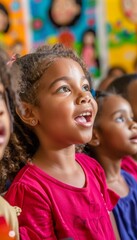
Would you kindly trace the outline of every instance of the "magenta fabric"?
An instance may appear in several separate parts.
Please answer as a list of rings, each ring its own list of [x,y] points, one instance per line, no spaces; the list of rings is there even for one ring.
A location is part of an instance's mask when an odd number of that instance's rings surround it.
[[[121,164],[121,168],[131,174],[132,174],[132,175],[137,181],[137,162],[135,162],[135,160],[130,156],[125,156],[122,160]]]
[[[84,154],[77,154],[76,159],[82,167],[85,173],[86,179],[86,186],[82,188],[79,188],[68,185],[61,182],[48,175],[36,166],[31,164],[28,164],[20,170],[5,196],[6,200],[8,200],[11,205],[16,205],[22,208],[22,212],[19,218],[20,232],[21,240],[47,240],[62,239],[89,240],[89,239],[96,240],[107,240],[109,239],[114,240],[115,238],[109,217],[109,212],[118,201],[118,196],[111,191],[108,194],[104,172],[100,165],[95,160]]]

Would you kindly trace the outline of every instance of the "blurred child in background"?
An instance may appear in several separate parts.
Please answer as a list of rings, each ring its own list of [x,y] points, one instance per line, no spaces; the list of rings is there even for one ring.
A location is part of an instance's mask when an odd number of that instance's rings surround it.
[[[119,66],[112,66],[114,67],[110,67],[107,72],[106,76],[100,83],[98,87],[98,91],[99,90],[103,91],[106,90],[109,85],[117,78],[122,76],[126,74],[126,71],[123,67]]]

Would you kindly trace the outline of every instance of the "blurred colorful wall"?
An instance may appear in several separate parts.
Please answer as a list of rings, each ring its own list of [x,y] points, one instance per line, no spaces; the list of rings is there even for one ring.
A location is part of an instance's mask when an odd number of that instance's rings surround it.
[[[22,55],[32,50],[41,44],[46,43],[53,44],[57,42],[62,42],[68,46],[74,48],[84,59],[94,79],[101,78],[105,73],[107,68],[111,66],[118,65],[124,67],[129,72],[133,72],[133,62],[137,55],[137,20],[131,18],[131,10],[137,11],[137,0],[57,0],[2,0],[0,3],[0,43],[11,56],[15,51]]]
[[[134,60],[137,56],[137,1],[135,0],[105,0],[106,8],[106,26],[107,30],[108,46],[108,64],[113,66],[114,65],[119,65],[126,69],[129,73],[133,71],[133,64],[132,64]],[[130,17],[130,13],[132,17],[134,15],[133,11],[135,11],[136,15],[136,19],[131,19]]]

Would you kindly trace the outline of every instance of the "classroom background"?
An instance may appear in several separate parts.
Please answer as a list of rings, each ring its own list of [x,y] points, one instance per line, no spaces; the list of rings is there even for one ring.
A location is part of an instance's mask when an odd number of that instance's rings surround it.
[[[0,3],[0,43],[5,50],[11,55],[15,53],[18,53],[22,55],[28,53],[38,46],[44,43],[54,44],[57,42],[63,42],[66,46],[74,48],[84,59],[95,82],[101,81],[104,77],[107,71],[107,69],[113,66],[121,66],[129,73],[134,71],[133,64],[137,56],[137,0],[9,0],[2,0]],[[4,15],[6,14],[6,21]]]

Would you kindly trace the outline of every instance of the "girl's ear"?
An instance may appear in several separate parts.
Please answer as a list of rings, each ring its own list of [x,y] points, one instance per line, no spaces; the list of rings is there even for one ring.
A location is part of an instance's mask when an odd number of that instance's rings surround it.
[[[36,119],[33,109],[33,106],[31,104],[24,102],[21,103],[21,108],[19,109],[20,108],[16,108],[16,112],[22,121],[26,124],[30,126],[36,126],[38,123],[37,117]]]
[[[96,147],[100,145],[100,139],[99,134],[97,130],[93,128],[93,131],[92,138],[88,144],[92,146]]]

